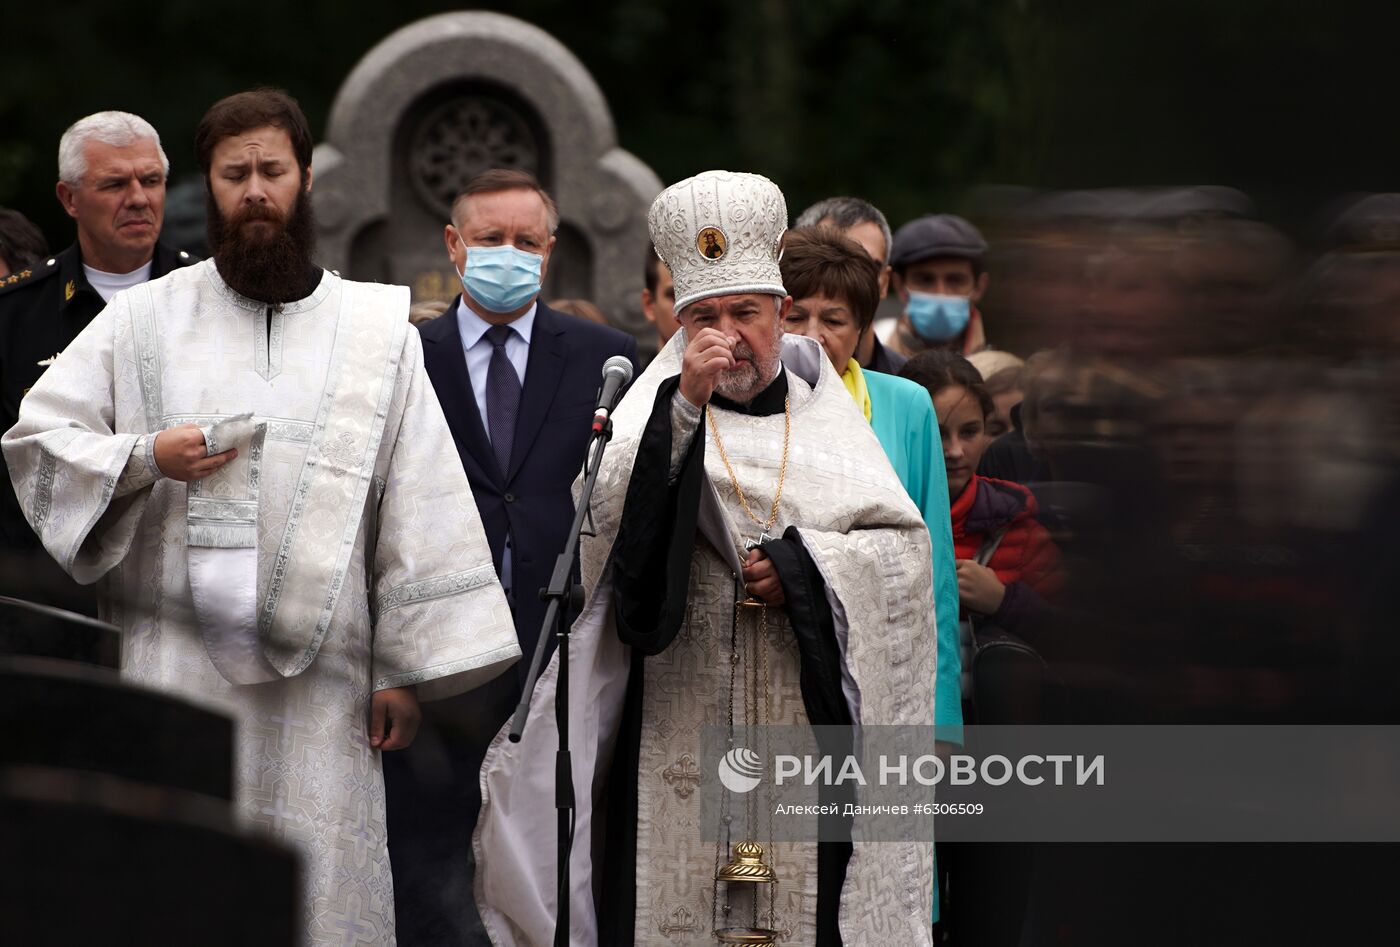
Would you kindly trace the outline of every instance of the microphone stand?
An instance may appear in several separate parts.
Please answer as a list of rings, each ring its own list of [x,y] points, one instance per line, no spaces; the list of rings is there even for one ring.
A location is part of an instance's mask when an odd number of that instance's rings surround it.
[[[570,947],[570,853],[573,839],[576,807],[569,745],[568,672],[568,648],[571,623],[570,615],[581,611],[584,595],[583,587],[573,581],[573,568],[586,516],[591,523],[590,504],[606,445],[613,435],[611,419],[594,425],[584,466],[584,482],[565,547],[557,557],[548,587],[540,591],[541,598],[548,603],[521,698],[512,719],[509,741],[519,743],[528,716],[530,703],[542,665],[549,634],[558,640],[558,672],[555,715],[558,737],[555,770],[555,789],[557,816],[557,862],[558,884],[555,947]]]

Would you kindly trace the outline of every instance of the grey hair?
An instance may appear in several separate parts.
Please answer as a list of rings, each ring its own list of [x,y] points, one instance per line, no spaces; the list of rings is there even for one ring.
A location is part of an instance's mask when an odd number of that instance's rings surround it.
[[[59,179],[71,187],[79,187],[87,169],[85,147],[91,140],[117,147],[128,146],[141,139],[152,139],[160,156],[165,174],[169,175],[170,163],[163,149],[156,129],[144,119],[136,115],[120,111],[103,111],[81,118],[66,130],[60,140],[58,154]]]
[[[873,223],[880,229],[885,247],[884,263],[888,263],[892,247],[893,235],[889,224],[884,214],[872,204],[860,198],[847,196],[840,196],[824,199],[810,206],[799,215],[794,226],[799,228],[817,226],[827,222],[841,230],[845,230],[863,223]]]

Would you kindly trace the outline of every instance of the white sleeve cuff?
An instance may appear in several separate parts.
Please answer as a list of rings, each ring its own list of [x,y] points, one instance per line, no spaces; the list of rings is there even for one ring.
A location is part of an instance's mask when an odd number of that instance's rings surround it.
[[[674,481],[693,437],[702,422],[702,409],[690,403],[682,394],[678,388],[672,398],[670,408],[672,437],[669,479]]]

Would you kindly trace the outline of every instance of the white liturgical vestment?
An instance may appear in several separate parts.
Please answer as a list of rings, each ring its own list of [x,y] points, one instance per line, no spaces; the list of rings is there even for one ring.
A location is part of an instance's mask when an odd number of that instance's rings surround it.
[[[787,334],[781,355],[789,383],[792,442],[775,532],[795,527],[821,575],[840,653],[842,695],[855,725],[932,726],[936,671],[931,545],[927,529],[849,394],[814,340]],[[647,656],[638,709],[641,717],[636,773],[635,860],[635,911],[633,941],[638,947],[698,947],[711,944],[716,848],[701,830],[702,781],[713,778],[702,748],[702,731],[725,720],[732,683],[728,634],[734,614],[741,539],[763,528],[747,519],[711,431],[694,408],[693,437],[708,438],[694,552],[689,562],[684,625],[663,653]],[[617,636],[613,558],[635,462],[661,384],[680,373],[685,339],[679,332],[628,391],[613,418],[614,437],[602,464],[591,506],[594,528],[581,543],[581,572],[588,597],[569,639],[571,751],[578,797],[569,898],[574,943],[593,943],[601,938],[594,900],[594,858],[628,828],[610,824],[597,850],[589,843],[607,794],[622,790],[607,783],[633,665],[631,650]],[[553,820],[539,817],[551,808],[557,731],[546,723],[554,715],[559,665],[557,651],[538,681],[522,741],[510,742],[503,727],[488,752],[482,770],[483,806],[473,842],[478,860],[475,892],[488,935],[500,947],[549,944],[557,909]],[[849,947],[931,945],[933,846],[929,841],[863,841],[859,821],[838,904],[840,933]],[[732,464],[754,510],[771,509],[784,447],[784,415],[748,416],[711,405]],[[818,850],[814,840],[771,845],[780,880],[771,917],[785,945],[817,942]],[[761,635],[770,656],[765,698],[773,725],[807,726],[799,682],[798,647],[784,610],[771,608]]]
[[[122,629],[125,677],[226,711],[237,726],[237,806],[245,820],[296,847],[302,857],[301,895],[308,944],[392,944],[395,919],[379,755],[368,743],[369,702],[375,690],[416,684],[420,700],[448,696],[481,684],[519,658],[519,647],[465,474],[423,365],[419,338],[407,322],[408,291],[404,288],[347,282],[328,272],[306,299],[271,307],[235,294],[208,261],[119,293],[53,364],[26,398],[3,444],[21,505],[49,553],[81,583],[98,582],[103,617]],[[155,433],[188,421],[204,427],[211,453],[236,446],[239,456],[214,475],[190,485],[163,477],[153,461]]]

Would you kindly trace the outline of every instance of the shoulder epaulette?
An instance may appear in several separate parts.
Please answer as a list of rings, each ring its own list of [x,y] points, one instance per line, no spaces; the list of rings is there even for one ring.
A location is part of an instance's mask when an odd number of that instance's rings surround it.
[[[6,277],[0,279],[0,294],[37,282],[58,272],[57,257],[49,257]]]

